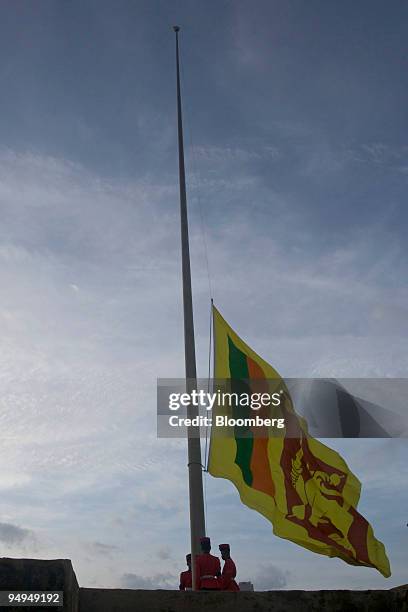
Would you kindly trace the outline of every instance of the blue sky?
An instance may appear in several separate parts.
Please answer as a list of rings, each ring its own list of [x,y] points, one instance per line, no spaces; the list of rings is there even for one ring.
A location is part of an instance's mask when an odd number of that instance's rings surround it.
[[[255,2],[46,2],[37,3],[3,2],[0,11],[0,70],[3,94],[0,98],[0,259],[1,301],[0,410],[2,429],[0,542],[4,556],[71,557],[81,586],[175,586],[189,546],[185,441],[157,440],[155,433],[155,378],[183,376],[183,356],[175,106],[174,23],[180,23],[193,282],[199,374],[205,377],[208,348],[209,287],[203,236],[203,216],[212,291],[217,306],[239,334],[285,376],[406,376],[407,297],[406,192],[408,176],[406,34],[408,6],[402,2]],[[241,580],[251,579],[258,588],[384,588],[406,582],[407,445],[405,440],[334,441],[331,445],[339,450],[363,484],[360,508],[389,552],[393,575],[387,581],[374,571],[320,557],[273,536],[265,519],[241,505],[230,482],[206,478],[208,531],[214,542],[231,541]]]

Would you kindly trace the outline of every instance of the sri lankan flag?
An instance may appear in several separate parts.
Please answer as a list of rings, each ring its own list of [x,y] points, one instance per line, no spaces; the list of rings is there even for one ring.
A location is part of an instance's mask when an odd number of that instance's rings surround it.
[[[240,406],[214,406],[208,471],[215,477],[227,478],[234,483],[244,504],[264,515],[272,523],[274,535],[290,540],[314,552],[331,557],[338,557],[350,564],[377,568],[386,578],[391,575],[389,562],[383,544],[375,538],[372,527],[357,510],[362,485],[339,454],[307,434],[307,423],[294,411],[288,389],[277,371],[256,354],[229,326],[217,310],[213,307],[214,331],[214,379],[230,380],[231,390],[237,392],[281,391],[283,399],[279,408],[286,424],[285,433],[276,437],[267,427],[259,436],[259,427],[256,434],[250,428],[231,426],[229,435],[217,435],[213,420],[217,414],[240,418],[254,416],[253,409]],[[256,411],[261,418],[263,409]]]

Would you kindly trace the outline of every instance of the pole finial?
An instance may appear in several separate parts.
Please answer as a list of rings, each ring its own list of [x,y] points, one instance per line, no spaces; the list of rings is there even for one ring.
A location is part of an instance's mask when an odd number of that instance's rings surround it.
[[[173,26],[173,28],[174,32],[178,33],[180,29],[180,27],[176,25],[177,26]]]

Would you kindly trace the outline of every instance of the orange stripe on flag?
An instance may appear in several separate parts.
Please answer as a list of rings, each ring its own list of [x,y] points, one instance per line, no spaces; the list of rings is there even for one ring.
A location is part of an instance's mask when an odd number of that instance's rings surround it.
[[[265,437],[259,437],[260,429],[258,426],[257,431],[257,436],[253,440],[253,448],[250,465],[251,470],[253,477],[252,487],[273,497],[275,493],[275,487],[272,480],[268,454],[268,439],[269,441],[268,429],[264,426]],[[251,391],[258,393],[268,393],[268,385],[265,379],[265,375],[261,367],[247,355],[247,362],[249,375],[251,382]],[[267,407],[262,407],[257,412],[261,417],[268,418]]]

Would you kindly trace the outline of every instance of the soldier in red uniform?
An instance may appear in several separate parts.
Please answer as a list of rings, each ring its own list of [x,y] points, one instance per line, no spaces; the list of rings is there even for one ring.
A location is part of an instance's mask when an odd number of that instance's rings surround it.
[[[182,572],[181,572],[180,576],[180,580],[179,589],[182,590],[192,590],[192,582],[191,559],[191,554],[187,554],[186,557],[186,561],[188,568],[189,569]]]
[[[219,547],[224,564],[221,577],[219,580],[221,590],[228,591],[239,591],[240,589],[238,585],[235,580],[236,574],[236,567],[234,562],[230,556],[230,548],[229,544],[220,544]]]
[[[211,547],[210,538],[204,537],[200,540],[202,552],[196,559],[196,589],[201,590],[220,590],[220,585],[218,579],[221,575],[221,566],[218,558],[210,554]]]

